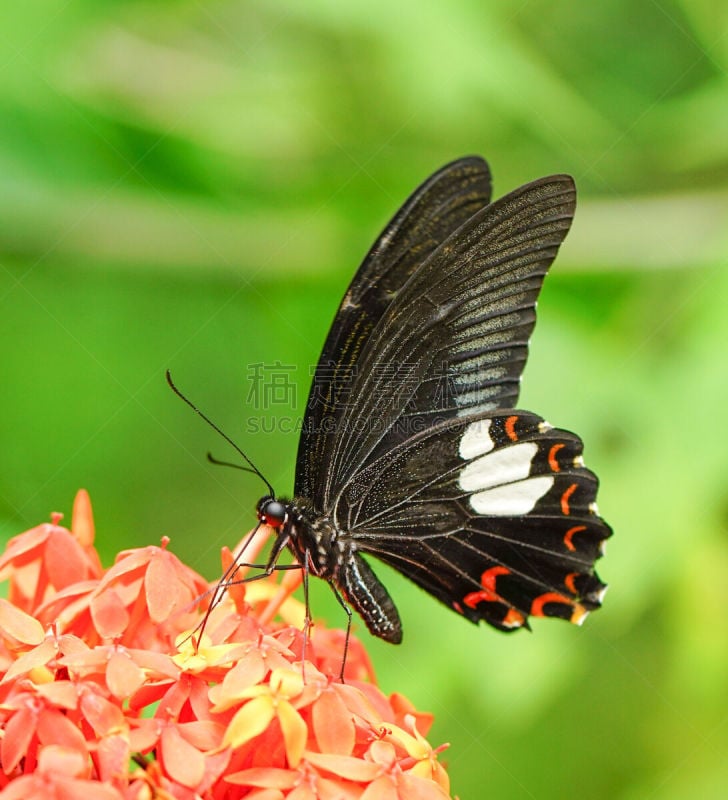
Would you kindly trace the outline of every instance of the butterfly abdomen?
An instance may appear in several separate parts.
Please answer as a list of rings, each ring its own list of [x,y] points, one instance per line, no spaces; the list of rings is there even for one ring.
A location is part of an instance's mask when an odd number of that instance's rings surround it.
[[[328,516],[316,512],[309,501],[298,498],[287,505],[289,512],[289,521],[286,533],[289,537],[288,546],[300,563],[306,565],[311,573],[327,581],[340,599],[345,601],[361,615],[371,633],[391,643],[400,643],[402,638],[402,627],[397,610],[387,591],[369,566],[357,551],[356,544],[339,531]]]

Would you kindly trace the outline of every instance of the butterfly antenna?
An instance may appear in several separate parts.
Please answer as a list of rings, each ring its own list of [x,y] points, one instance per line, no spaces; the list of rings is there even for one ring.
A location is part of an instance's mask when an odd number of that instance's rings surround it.
[[[215,465],[229,467],[238,469],[238,470],[256,474],[252,468],[241,465],[233,462],[229,462],[218,459],[208,452],[207,457],[208,462]]]
[[[189,399],[180,390],[173,381],[169,370],[166,370],[166,376],[167,382],[176,395],[182,399],[185,403],[228,443],[233,447],[249,466],[249,470],[245,467],[239,468],[250,471],[257,475],[267,486],[270,496],[275,499],[275,493],[271,484],[238,445],[217,425]]]

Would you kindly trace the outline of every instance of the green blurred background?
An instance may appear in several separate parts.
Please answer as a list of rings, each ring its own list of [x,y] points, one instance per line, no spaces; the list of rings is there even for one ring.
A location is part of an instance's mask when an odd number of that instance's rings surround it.
[[[492,164],[497,196],[549,172],[572,172],[581,193],[576,222],[543,291],[520,405],[584,436],[588,464],[601,475],[600,510],[616,530],[599,573],[612,585],[604,608],[581,628],[536,620],[534,633],[509,637],[471,626],[391,572],[380,569],[405,621],[405,644],[395,649],[363,634],[385,691],[401,691],[437,716],[430,740],[453,744],[445,757],[459,798],[725,798],[728,791],[728,494],[728,449],[721,415],[728,406],[726,343],[728,339],[728,5],[710,0],[529,0],[525,2],[121,2],[28,2],[3,5],[0,35],[0,526],[6,538],[69,508],[78,486],[91,490],[102,556],[171,535],[173,550],[211,579],[217,574],[220,545],[234,543],[252,524],[261,486],[252,476],[209,466],[204,453],[231,454],[166,388],[164,369],[247,450],[282,494],[291,490],[297,436],[248,430],[250,364],[289,364],[297,389],[293,404],[271,408],[268,419],[300,415],[319,350],[344,288],[377,233],[415,184],[444,162],[467,153],[483,153]],[[323,583],[313,597],[315,613],[340,627],[343,617]]]

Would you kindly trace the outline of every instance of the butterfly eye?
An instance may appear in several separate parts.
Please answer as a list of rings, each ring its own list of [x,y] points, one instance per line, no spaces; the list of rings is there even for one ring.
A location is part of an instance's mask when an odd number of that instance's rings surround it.
[[[261,522],[274,528],[278,528],[282,527],[286,520],[287,516],[287,511],[285,505],[270,498],[259,503],[258,510],[258,516]]]

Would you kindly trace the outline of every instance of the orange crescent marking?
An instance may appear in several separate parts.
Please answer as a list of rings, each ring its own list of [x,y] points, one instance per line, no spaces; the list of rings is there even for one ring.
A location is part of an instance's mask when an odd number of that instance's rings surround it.
[[[573,613],[569,621],[575,624],[580,624],[589,613],[586,608],[579,604],[575,604]]]
[[[514,415],[507,418],[505,424],[505,431],[508,437],[512,441],[517,441],[518,437],[517,433],[515,431],[515,425],[518,420],[518,416]]]
[[[575,595],[578,595],[578,591],[574,583],[575,579],[579,577],[579,573],[574,572],[567,575],[564,580],[564,584],[569,590],[569,591]]]
[[[510,574],[510,570],[503,566],[495,566],[483,571],[481,578],[481,584],[484,589],[495,592],[495,586],[496,580],[499,575],[503,575]]]
[[[587,529],[583,524],[579,526],[575,526],[569,529],[564,536],[564,542],[567,548],[572,552],[576,550],[576,546],[573,544],[572,537],[577,533],[583,531]]]
[[[569,486],[563,494],[561,500],[561,510],[564,515],[570,515],[569,500],[572,494],[574,493],[578,486],[578,484],[574,483]]]
[[[548,459],[549,466],[551,467],[552,471],[556,472],[560,472],[560,467],[556,458],[556,453],[565,446],[563,443],[557,443],[552,446],[549,452]]]
[[[482,590],[469,593],[463,599],[463,603],[470,608],[475,608],[479,602],[503,602],[503,600],[497,593],[495,588],[496,580],[499,575],[509,574],[510,570],[503,566],[495,566],[486,570],[482,573],[481,580]]]
[[[531,615],[536,616],[546,616],[543,610],[543,606],[547,603],[560,603],[572,606],[572,601],[565,597],[565,596],[555,592],[547,592],[535,598],[532,603],[531,611]]]

